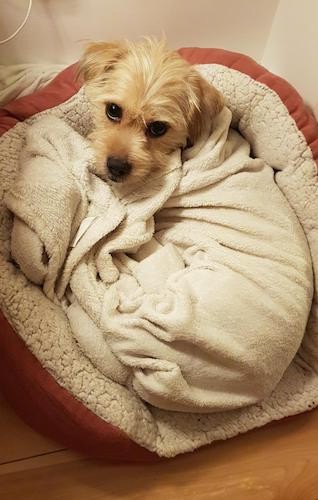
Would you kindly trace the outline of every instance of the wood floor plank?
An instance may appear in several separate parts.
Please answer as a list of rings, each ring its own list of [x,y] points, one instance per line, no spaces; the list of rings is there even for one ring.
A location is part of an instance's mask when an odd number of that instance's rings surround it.
[[[11,473],[24,471],[42,467],[46,467],[58,464],[64,464],[73,461],[81,460],[84,459],[77,454],[68,450],[62,450],[60,451],[56,451],[24,459],[19,460],[15,460],[11,462],[0,464],[0,476]],[[1,491],[0,493],[0,499],[1,497]]]
[[[61,450],[62,446],[40,435],[35,432],[19,418],[6,402],[0,393],[0,464],[15,460],[19,460],[36,455]]]
[[[9,500],[105,500],[110,499],[153,500],[251,500],[318,500],[318,410],[250,432],[233,439],[210,446],[188,455],[154,465],[113,465],[90,460],[82,460],[7,474],[0,476],[0,497]]]

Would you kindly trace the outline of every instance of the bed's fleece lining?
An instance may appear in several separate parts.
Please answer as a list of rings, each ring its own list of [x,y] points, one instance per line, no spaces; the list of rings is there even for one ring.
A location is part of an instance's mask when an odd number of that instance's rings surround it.
[[[10,321],[42,363],[56,377],[58,381],[97,414],[123,430],[137,442],[161,455],[170,456],[193,449],[216,439],[225,438],[283,416],[303,411],[314,403],[318,391],[315,370],[317,359],[315,332],[317,328],[315,291],[308,329],[300,353],[285,373],[283,378],[271,396],[265,399],[262,403],[238,410],[209,415],[203,415],[164,411],[144,404],[126,389],[108,380],[89,362],[75,343],[63,313],[43,296],[39,289],[27,283],[24,278],[9,261],[9,234],[12,220],[4,208],[1,212],[1,226],[2,253],[0,286],[1,304]],[[266,87],[239,72],[215,65],[210,65],[200,69],[226,96],[227,104],[233,113],[233,124],[251,144],[255,155],[259,156],[280,171],[276,175],[277,183],[296,213],[306,235],[310,248],[315,277],[317,254],[316,223],[317,199],[316,170],[310,149],[278,96]],[[3,136],[1,148],[1,187],[7,191],[13,180],[18,151],[24,143],[26,128],[37,119],[36,117],[19,125]],[[67,116],[69,122],[76,124],[78,131],[83,124],[83,116],[78,114],[79,100],[85,98],[79,94],[68,102],[44,114],[51,114],[61,118]],[[41,303],[46,304],[46,317],[42,317],[40,324],[36,326],[36,315]],[[310,294],[310,285],[306,289]],[[316,291],[316,277],[314,283]]]

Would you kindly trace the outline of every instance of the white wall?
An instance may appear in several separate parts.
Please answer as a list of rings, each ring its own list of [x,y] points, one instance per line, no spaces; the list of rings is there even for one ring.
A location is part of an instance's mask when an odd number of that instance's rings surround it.
[[[279,0],[94,0],[35,0],[29,21],[21,33],[10,43],[0,46],[0,62],[7,64],[23,62],[38,62],[69,63],[74,61],[80,53],[83,40],[108,40],[124,37],[133,38],[148,34],[159,35],[164,31],[171,46],[175,47],[196,45],[196,46],[219,47],[248,54],[257,59],[261,59],[272,21]],[[0,0],[0,39],[14,31],[24,14],[29,0]]]
[[[248,54],[272,71],[284,77],[296,87],[318,116],[318,0],[33,0],[33,7],[29,21],[21,33],[12,41],[0,47],[0,62],[6,64],[26,62],[70,63],[78,58],[85,40],[108,40],[125,37],[134,38],[144,35],[151,34],[159,36],[164,31],[171,47],[192,46],[220,47]],[[28,0],[0,0],[0,38],[4,38],[16,28],[26,11]]]
[[[288,80],[296,88],[313,110],[318,118],[318,0],[280,0],[276,14],[273,21],[272,27],[262,60],[264,66]]]

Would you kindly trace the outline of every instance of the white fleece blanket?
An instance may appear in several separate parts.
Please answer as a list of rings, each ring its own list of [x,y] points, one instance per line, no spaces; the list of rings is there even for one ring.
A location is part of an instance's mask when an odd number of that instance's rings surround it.
[[[266,86],[233,69],[218,65],[204,65],[197,69],[223,93],[233,115],[232,124],[252,146],[253,154],[261,158],[276,169],[275,181],[299,220],[309,246],[313,272],[314,295],[304,338],[298,352],[272,393],[260,402],[234,410],[206,413],[195,413],[164,410],[145,403],[127,382],[127,370],[132,373],[133,369],[123,364],[114,355],[111,363],[106,357],[110,350],[100,329],[93,321],[87,322],[87,313],[80,307],[76,317],[79,325],[83,314],[86,328],[77,329],[80,344],[75,340],[68,318],[60,307],[45,296],[40,287],[31,283],[12,263],[11,248],[12,218],[4,203],[4,195],[11,190],[20,171],[19,155],[26,142],[27,131],[42,118],[48,116],[60,118],[84,138],[90,129],[90,110],[83,90],[63,104],[20,123],[0,138],[0,307],[18,334],[34,355],[62,388],[69,392],[98,417],[118,428],[137,443],[162,456],[169,457],[192,450],[217,440],[228,438],[278,419],[305,411],[318,405],[318,226],[317,167],[308,144],[277,94]],[[229,217],[233,210],[215,206],[209,208],[215,215],[214,231],[226,233],[228,225],[224,216]],[[263,333],[256,324],[253,333],[255,340],[254,351],[260,347],[265,351],[265,359],[268,359],[266,336],[272,339],[270,327]],[[226,297],[226,306],[218,300],[219,292],[215,294],[215,304],[224,307],[224,322],[231,311],[231,299],[239,300],[241,290],[236,294],[230,288]],[[266,279],[258,288],[265,298],[258,303],[258,307],[271,306]],[[266,198],[260,209],[270,212],[275,227],[274,236],[278,234],[276,224],[279,218]],[[294,220],[291,210],[277,194],[282,212],[282,221]],[[283,329],[282,350],[277,357],[284,356],[285,346],[292,352],[289,329]],[[115,382],[104,374],[109,365],[112,369],[120,383]],[[269,173],[267,181],[272,186],[271,169],[265,167],[258,172],[259,176]],[[308,297],[311,291],[311,270],[308,262]],[[298,248],[299,227],[296,222],[296,239],[291,248]],[[233,344],[233,351],[240,366],[242,350],[235,350]],[[239,227],[239,220],[236,226],[240,235],[248,234],[246,227]],[[276,313],[286,302],[275,300]],[[39,279],[44,280],[47,266],[40,270]],[[225,353],[220,349],[219,364],[221,368]],[[266,260],[256,256],[262,267]],[[241,258],[244,252],[236,249],[237,256]],[[291,291],[286,299],[294,301]],[[159,230],[159,213],[155,218]],[[217,335],[218,347],[223,339]],[[249,213],[242,204],[244,216]],[[272,243],[271,231],[267,242]],[[172,346],[172,342],[165,342],[166,347]],[[271,362],[271,368],[276,371],[277,367]],[[43,265],[48,263],[44,253]],[[257,191],[265,195],[259,185]],[[238,176],[248,175],[243,170]],[[190,214],[193,209],[182,209]],[[219,244],[224,251],[227,245]],[[253,239],[258,239],[259,230]],[[244,318],[241,313],[238,323]],[[252,296],[252,306],[256,299]]]
[[[45,65],[41,64],[28,64],[6,65],[0,64],[0,106],[3,106],[10,101],[28,94],[30,94],[48,84],[59,72],[63,70],[65,66],[56,64],[55,65],[49,64]]]
[[[166,170],[157,172],[138,188],[124,187],[119,195],[89,171],[94,159],[87,140],[62,119],[50,115],[40,119],[28,128],[16,180],[6,198],[7,205],[15,216],[11,242],[11,254],[28,279],[42,287],[47,297],[64,307],[74,336],[84,352],[100,371],[110,379],[126,386],[144,400],[162,409],[186,412],[217,412],[239,408],[261,401],[273,391],[297,352],[303,337],[311,305],[313,289],[311,259],[306,239],[295,214],[274,180],[273,170],[262,160],[251,158],[249,143],[231,127],[232,113],[225,107],[215,121],[212,134],[199,152],[182,162],[179,152],[174,153]]]

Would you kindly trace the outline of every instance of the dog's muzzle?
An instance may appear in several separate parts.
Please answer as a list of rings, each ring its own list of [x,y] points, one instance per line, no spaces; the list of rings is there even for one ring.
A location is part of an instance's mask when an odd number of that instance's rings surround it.
[[[109,157],[107,160],[107,165],[108,175],[110,179],[114,182],[121,182],[125,179],[124,178],[128,176],[131,171],[132,167],[130,163],[123,159],[116,157]]]

